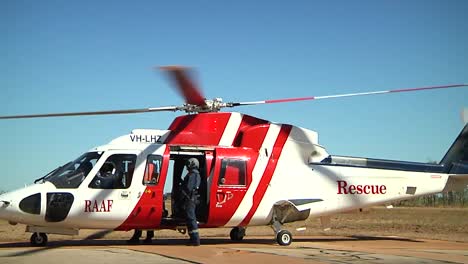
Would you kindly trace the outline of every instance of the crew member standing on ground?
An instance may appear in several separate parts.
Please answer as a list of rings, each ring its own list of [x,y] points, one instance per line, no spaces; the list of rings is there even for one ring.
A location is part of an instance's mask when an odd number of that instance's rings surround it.
[[[197,221],[196,216],[196,206],[198,203],[198,189],[200,184],[199,161],[195,158],[189,158],[186,163],[188,173],[184,179],[182,189],[182,194],[184,198],[184,202],[183,202],[185,213],[186,218],[186,222],[190,239],[190,245],[199,246],[200,244],[200,240]]]
[[[128,240],[127,241],[128,244],[139,244],[140,242],[140,238],[142,235],[142,230],[140,229],[135,229],[133,236]],[[154,236],[154,231],[152,230],[148,230],[147,233],[146,239],[142,242],[145,244],[150,244],[152,243],[152,239]]]

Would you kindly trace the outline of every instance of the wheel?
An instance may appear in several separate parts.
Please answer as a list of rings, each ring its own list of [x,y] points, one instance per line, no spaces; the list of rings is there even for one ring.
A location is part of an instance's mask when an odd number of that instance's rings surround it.
[[[292,235],[289,231],[285,230],[281,230],[281,231],[277,233],[276,238],[277,241],[279,245],[283,246],[287,246],[291,244],[292,240]]]
[[[235,227],[231,230],[230,235],[230,237],[232,241],[242,241],[244,236],[245,236],[245,228],[241,227]]]
[[[44,233],[33,233],[30,240],[32,246],[45,246],[47,243],[48,239],[46,234]]]

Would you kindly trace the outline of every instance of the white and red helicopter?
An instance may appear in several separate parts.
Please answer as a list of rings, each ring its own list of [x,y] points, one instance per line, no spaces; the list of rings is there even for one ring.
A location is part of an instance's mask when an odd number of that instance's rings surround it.
[[[183,231],[185,223],[178,202],[181,194],[179,190],[185,162],[190,156],[199,159],[202,179],[200,190],[200,203],[197,208],[198,221],[203,228],[232,227],[230,238],[235,241],[243,240],[247,226],[271,225],[279,245],[289,245],[292,241],[292,233],[282,228],[284,223],[304,220],[310,217],[319,217],[325,225],[333,214],[464,187],[468,184],[468,124],[462,131],[439,164],[433,164],[330,155],[318,141],[318,135],[315,131],[287,124],[280,124],[235,112],[218,112],[222,108],[240,106],[426,90],[468,86],[463,84],[324,96],[248,102],[225,103],[220,99],[206,100],[183,66],[162,67],[175,82],[187,102],[183,105],[141,109],[12,116],[1,116],[0,119],[119,114],[182,110],[188,113],[175,119],[167,130],[135,129],[129,134],[118,137],[105,145],[93,148],[75,160],[57,168],[31,185],[0,196],[0,218],[13,224],[20,223],[27,225],[26,231],[31,233],[31,245],[41,246],[47,243],[47,233],[77,235],[80,229],[141,230],[173,229]],[[171,208],[169,213],[165,206],[164,185],[171,182]]]

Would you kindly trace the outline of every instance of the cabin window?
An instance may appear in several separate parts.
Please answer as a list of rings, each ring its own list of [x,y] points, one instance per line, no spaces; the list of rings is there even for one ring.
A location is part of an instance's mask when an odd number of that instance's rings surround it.
[[[135,167],[136,159],[136,155],[132,154],[115,154],[108,157],[95,176],[89,185],[89,188],[100,189],[126,189],[130,187]]]
[[[55,193],[47,193],[47,200],[45,220],[48,222],[59,222],[65,220],[70,211],[74,201],[74,196],[70,193],[62,193],[59,192]]]
[[[19,208],[23,211],[27,213],[34,214],[40,214],[41,206],[41,195],[40,193],[36,193],[36,194],[31,195],[21,200],[21,202],[19,204]]]
[[[218,183],[219,186],[228,186],[237,185],[246,186],[246,161],[239,159],[223,159],[221,163],[221,169],[219,178]]]
[[[144,175],[143,180],[143,184],[148,185],[157,185],[159,181],[162,165],[162,161],[163,157],[160,155],[149,155],[147,159],[147,161]]]

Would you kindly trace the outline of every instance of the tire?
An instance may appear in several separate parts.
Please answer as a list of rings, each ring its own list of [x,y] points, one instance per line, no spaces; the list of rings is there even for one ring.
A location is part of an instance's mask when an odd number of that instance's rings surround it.
[[[282,246],[287,246],[291,244],[292,242],[292,235],[289,231],[285,230],[281,230],[281,231],[277,233],[276,238],[278,244]]]
[[[242,241],[245,235],[245,228],[241,227],[235,227],[231,230],[230,235],[231,240],[237,242]]]
[[[32,246],[45,246],[47,243],[48,239],[46,234],[44,233],[33,233],[31,236],[30,241]]]

